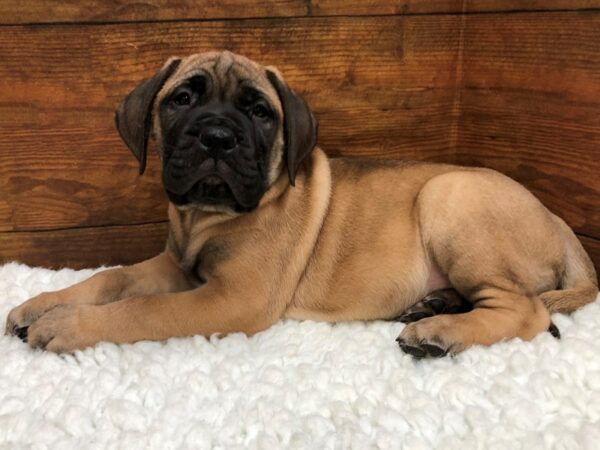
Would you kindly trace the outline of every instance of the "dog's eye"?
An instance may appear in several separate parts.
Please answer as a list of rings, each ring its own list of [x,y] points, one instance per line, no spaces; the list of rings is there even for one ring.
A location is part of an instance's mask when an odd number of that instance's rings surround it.
[[[264,118],[268,116],[269,115],[269,111],[265,106],[261,104],[258,104],[253,107],[252,112],[253,115],[260,118]]]
[[[187,92],[182,92],[178,94],[173,98],[173,101],[176,105],[181,106],[189,105],[191,102],[191,95]]]

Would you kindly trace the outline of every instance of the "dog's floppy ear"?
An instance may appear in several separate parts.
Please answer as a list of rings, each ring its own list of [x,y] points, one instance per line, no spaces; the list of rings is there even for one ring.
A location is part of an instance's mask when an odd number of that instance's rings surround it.
[[[274,87],[279,97],[283,111],[283,124],[285,152],[287,166],[290,184],[294,187],[296,175],[298,168],[304,159],[308,156],[315,146],[317,141],[318,124],[304,99],[291,90],[278,74],[271,70],[267,70],[266,73],[269,80]]]
[[[155,98],[158,93],[164,84],[175,71],[180,64],[181,60],[177,58],[170,61],[156,74],[151,78],[142,82],[131,92],[127,96],[118,107],[115,116],[116,127],[122,139],[139,161],[139,173],[143,174],[146,166],[147,150],[148,141],[152,125],[152,111]]]

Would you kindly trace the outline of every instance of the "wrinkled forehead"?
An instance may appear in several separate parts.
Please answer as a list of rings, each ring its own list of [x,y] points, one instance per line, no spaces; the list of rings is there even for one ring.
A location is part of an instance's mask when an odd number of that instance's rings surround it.
[[[199,75],[207,76],[210,80],[211,84],[222,98],[231,98],[237,94],[242,87],[252,87],[265,95],[278,110],[279,103],[276,91],[266,76],[266,71],[264,67],[245,57],[226,51],[195,54],[183,59],[177,69],[165,84],[157,97],[157,103],[161,102],[163,98],[191,77]]]

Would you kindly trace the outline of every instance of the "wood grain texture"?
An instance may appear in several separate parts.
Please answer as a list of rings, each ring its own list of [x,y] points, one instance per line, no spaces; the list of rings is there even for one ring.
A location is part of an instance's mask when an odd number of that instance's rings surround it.
[[[526,14],[468,16],[465,30],[460,117],[458,125],[459,134],[456,157],[457,163],[492,167],[510,175],[527,186],[554,212],[563,217],[577,232],[600,238],[600,58],[600,14],[578,13],[536,14],[536,21]]]
[[[358,1],[336,0],[266,0],[250,2],[246,0],[178,0],[174,1],[166,0],[141,1],[127,0],[4,0],[0,4],[0,24],[60,23],[65,22],[98,22],[188,20],[227,19],[273,17],[301,17],[366,15],[428,14],[494,11],[525,11],[574,10],[600,8],[600,0],[362,0]]]
[[[455,119],[456,70],[461,19],[455,16],[264,20],[193,23],[126,24],[105,26],[0,27],[0,87],[0,193],[0,230],[26,230],[154,222],[165,218],[166,202],[159,179],[159,166],[156,156],[150,161],[148,174],[138,178],[136,162],[113,129],[114,110],[122,98],[141,80],[153,74],[168,57],[221,48],[233,50],[267,64],[277,64],[293,88],[305,94],[320,122],[320,143],[331,155],[358,155],[393,158],[444,159]]]
[[[600,1],[436,0],[343,2],[339,0],[265,1],[242,9],[244,16],[350,16],[344,17],[91,25],[0,26],[0,262],[17,258],[30,264],[79,267],[133,262],[159,252],[163,245],[165,224],[135,225],[165,220],[166,200],[159,182],[159,162],[152,152],[147,174],[138,178],[136,162],[113,130],[113,111],[120,100],[140,80],[151,75],[172,54],[182,55],[222,47],[279,67],[293,87],[306,95],[320,122],[320,144],[331,156],[346,155],[443,161],[496,168],[525,184],[551,209],[582,234],[584,244],[600,268],[600,108],[600,13],[594,12],[513,13],[496,14],[489,11],[599,8]],[[183,1],[147,4],[123,1],[41,2],[0,1],[0,22],[110,21],[234,17],[240,0],[200,3]],[[468,15],[427,15],[433,12],[464,12]]]
[[[57,269],[64,267],[77,269],[91,267],[132,264],[149,258],[163,251],[168,228],[165,222],[150,224],[103,227],[77,228],[73,229],[25,232],[0,232],[0,264],[14,261],[34,266],[41,266]],[[592,259],[598,271],[600,271],[600,240],[578,235],[578,237]]]
[[[167,235],[167,223],[104,227],[99,227],[31,232],[0,232],[0,264],[15,261],[34,266],[42,266],[57,269],[64,267],[79,268],[106,266],[124,264],[132,264],[149,258],[161,252],[164,248]]]

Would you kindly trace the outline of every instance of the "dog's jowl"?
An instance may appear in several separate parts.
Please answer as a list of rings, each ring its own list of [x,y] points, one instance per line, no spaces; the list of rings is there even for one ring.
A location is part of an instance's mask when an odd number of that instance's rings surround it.
[[[549,329],[551,312],[570,312],[594,300],[599,290],[593,265],[571,229],[518,183],[492,170],[439,164],[338,158],[330,160],[317,145],[317,123],[307,103],[288,86],[279,71],[226,51],[170,59],[154,76],[138,85],[118,107],[115,120],[119,134],[145,170],[148,139],[154,138],[162,163],[162,180],[169,199],[169,234],[164,253],[133,266],[106,270],[71,288],[39,295],[9,312],[6,332],[22,337],[32,346],[58,352],[71,351],[106,341],[121,343],[188,335],[239,332],[256,333],[285,318],[337,321],[403,318],[407,323],[398,339],[402,349],[416,356],[439,356],[512,338],[529,339]]]

